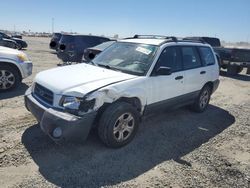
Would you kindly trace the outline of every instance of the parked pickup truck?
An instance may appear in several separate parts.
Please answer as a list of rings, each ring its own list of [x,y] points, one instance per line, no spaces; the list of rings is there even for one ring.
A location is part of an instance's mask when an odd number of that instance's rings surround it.
[[[20,51],[13,49],[5,47],[0,47],[0,92],[3,91],[10,90],[15,88],[19,85],[22,80],[32,74],[32,63],[29,59],[26,54]]]
[[[244,69],[242,68],[247,68],[247,74],[250,74],[250,49],[232,48],[226,48],[222,47],[219,39],[218,38],[206,37],[186,37],[185,39],[190,40],[198,40],[203,41],[211,45],[217,55],[218,61],[219,59],[220,67],[223,69],[227,69],[228,74],[234,75],[239,73]]]
[[[210,45],[198,42],[179,40],[175,37],[145,36],[136,35],[135,37],[118,41],[114,43],[92,60],[89,64],[85,63],[55,68],[38,73],[35,78],[33,84],[25,93],[25,101],[26,107],[37,119],[43,132],[56,142],[60,142],[66,140],[72,140],[77,141],[86,139],[87,136],[92,128],[96,128],[100,138],[108,147],[121,147],[129,143],[134,137],[137,131],[142,116],[151,113],[155,113],[171,107],[190,105],[194,111],[199,112],[205,111],[209,104],[210,97],[217,88],[219,84],[219,67],[213,50]]]

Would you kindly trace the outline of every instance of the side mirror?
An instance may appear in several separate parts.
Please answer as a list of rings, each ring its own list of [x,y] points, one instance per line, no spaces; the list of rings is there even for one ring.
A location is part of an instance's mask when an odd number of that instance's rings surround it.
[[[170,75],[172,72],[170,67],[167,67],[161,66],[157,69],[156,74],[157,75]]]

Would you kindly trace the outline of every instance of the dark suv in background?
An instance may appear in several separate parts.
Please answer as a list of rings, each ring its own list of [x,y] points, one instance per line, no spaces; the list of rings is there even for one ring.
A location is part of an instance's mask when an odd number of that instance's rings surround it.
[[[64,34],[61,38],[58,45],[58,49],[57,54],[58,58],[62,60],[64,62],[81,62],[82,60],[83,54],[85,49],[91,47],[92,47],[107,41],[110,41],[110,39],[105,37],[94,36],[88,35],[75,35]]]
[[[57,50],[58,48],[58,44],[62,36],[62,34],[60,33],[53,33],[50,43],[50,48],[54,50]]]

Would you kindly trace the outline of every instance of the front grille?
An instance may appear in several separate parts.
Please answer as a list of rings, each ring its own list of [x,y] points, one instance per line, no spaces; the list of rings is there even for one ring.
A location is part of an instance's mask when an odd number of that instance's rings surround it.
[[[53,92],[48,89],[44,87],[39,84],[35,83],[34,91],[34,95],[39,99],[48,104],[53,105]]]

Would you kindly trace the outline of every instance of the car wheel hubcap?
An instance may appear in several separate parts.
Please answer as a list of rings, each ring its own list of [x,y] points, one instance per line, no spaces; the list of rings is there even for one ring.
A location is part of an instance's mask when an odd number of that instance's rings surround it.
[[[14,85],[15,81],[15,76],[10,72],[6,70],[0,70],[0,89],[4,89],[2,90],[10,88]]]
[[[202,109],[205,108],[208,102],[209,98],[209,94],[208,90],[204,90],[201,95],[200,100],[200,106]]]
[[[124,113],[118,118],[114,125],[113,132],[114,138],[119,142],[125,141],[125,140],[129,138],[134,129],[134,122],[135,124],[134,118],[131,113]]]

